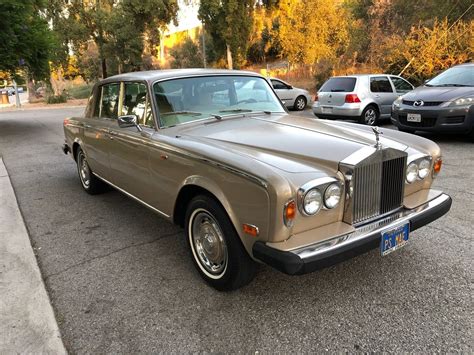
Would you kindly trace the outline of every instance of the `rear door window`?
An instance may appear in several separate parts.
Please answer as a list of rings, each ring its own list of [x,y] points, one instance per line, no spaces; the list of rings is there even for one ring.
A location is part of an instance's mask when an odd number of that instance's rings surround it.
[[[100,118],[117,119],[118,113],[119,97],[120,87],[119,83],[113,83],[111,84],[107,84],[102,86],[101,98],[100,107]]]
[[[324,83],[319,91],[322,92],[350,92],[354,91],[355,86],[356,82],[356,78],[352,77],[333,77],[335,78],[331,78]]]
[[[391,84],[387,76],[378,76],[376,77],[371,77],[370,80],[370,90],[371,92],[382,93],[392,93],[393,91]]]
[[[397,77],[391,76],[390,79],[391,79],[397,93],[406,93],[414,89],[413,88],[406,80],[405,80],[399,77]]]

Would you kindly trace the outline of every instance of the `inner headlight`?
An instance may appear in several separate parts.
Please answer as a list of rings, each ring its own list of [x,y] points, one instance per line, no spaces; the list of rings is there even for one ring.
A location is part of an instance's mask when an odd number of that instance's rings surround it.
[[[474,104],[474,97],[466,97],[464,98],[460,98],[451,102],[449,105],[450,106],[462,106],[467,105]]]
[[[338,205],[341,198],[342,190],[339,184],[337,183],[333,183],[326,188],[324,195],[324,202],[325,206],[329,209],[335,208]]]
[[[305,194],[303,202],[303,206],[305,213],[309,215],[313,215],[317,213],[320,209],[322,205],[322,197],[321,193],[318,189],[314,188],[310,190]]]
[[[400,96],[393,102],[392,107],[393,108],[398,108],[402,102],[403,98],[402,100],[402,96]]]
[[[414,162],[413,162],[409,164],[406,171],[406,180],[408,183],[412,183],[417,179],[418,175],[418,169],[419,171],[418,165]]]
[[[418,165],[418,177],[421,179],[423,179],[428,176],[430,172],[431,162],[431,161],[427,159],[424,159],[420,161]]]

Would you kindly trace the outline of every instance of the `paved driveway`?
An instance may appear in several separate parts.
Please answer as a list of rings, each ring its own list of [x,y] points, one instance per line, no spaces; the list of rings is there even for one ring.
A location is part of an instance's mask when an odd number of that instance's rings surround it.
[[[165,221],[137,203],[115,191],[92,197],[82,191],[72,159],[61,152],[63,117],[81,113],[81,109],[0,112],[0,150],[11,177],[56,314],[66,347],[73,353],[184,351],[252,352],[257,351],[424,351],[455,351],[472,352],[472,242],[474,187],[473,144],[460,138],[432,136],[444,151],[444,169],[434,185],[450,194],[454,200],[451,212],[439,220],[413,233],[410,244],[383,259],[376,250],[333,267],[306,276],[290,277],[262,265],[252,285],[232,293],[220,293],[208,287],[194,269],[187,251],[183,231]],[[310,110],[302,114],[311,116]]]

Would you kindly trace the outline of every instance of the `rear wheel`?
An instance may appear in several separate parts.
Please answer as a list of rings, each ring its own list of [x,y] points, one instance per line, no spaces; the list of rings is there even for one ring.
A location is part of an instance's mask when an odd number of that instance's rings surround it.
[[[294,105],[294,109],[298,111],[301,111],[305,109],[307,104],[307,101],[305,97],[303,96],[298,96],[295,101]]]
[[[364,124],[371,126],[376,126],[379,120],[379,113],[378,109],[374,106],[372,105],[368,105],[363,111],[359,121]]]
[[[213,287],[221,291],[228,291],[237,289],[249,283],[254,277],[256,269],[256,264],[248,255],[226,212],[217,201],[207,195],[199,195],[191,200],[187,209],[185,221],[187,239],[193,261],[202,278]]]
[[[76,159],[78,172],[82,187],[84,188],[84,190],[90,194],[97,194],[103,192],[106,188],[106,184],[95,176],[90,168],[85,155],[81,148],[78,148],[76,155]]]

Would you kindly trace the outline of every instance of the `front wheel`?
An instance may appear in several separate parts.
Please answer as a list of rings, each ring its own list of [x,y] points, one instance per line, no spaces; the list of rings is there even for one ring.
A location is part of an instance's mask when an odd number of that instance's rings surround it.
[[[305,97],[303,96],[298,96],[295,101],[294,105],[294,109],[298,111],[301,111],[305,109],[307,104],[307,101]]]
[[[360,123],[362,123],[371,126],[375,126],[378,122],[379,118],[379,114],[378,110],[374,106],[370,105],[364,109],[360,118]]]
[[[249,283],[254,277],[256,269],[256,264],[248,255],[226,212],[217,201],[207,195],[201,195],[192,199],[187,209],[185,221],[187,239],[193,261],[202,278],[213,287],[221,291],[228,291],[237,289]]]

